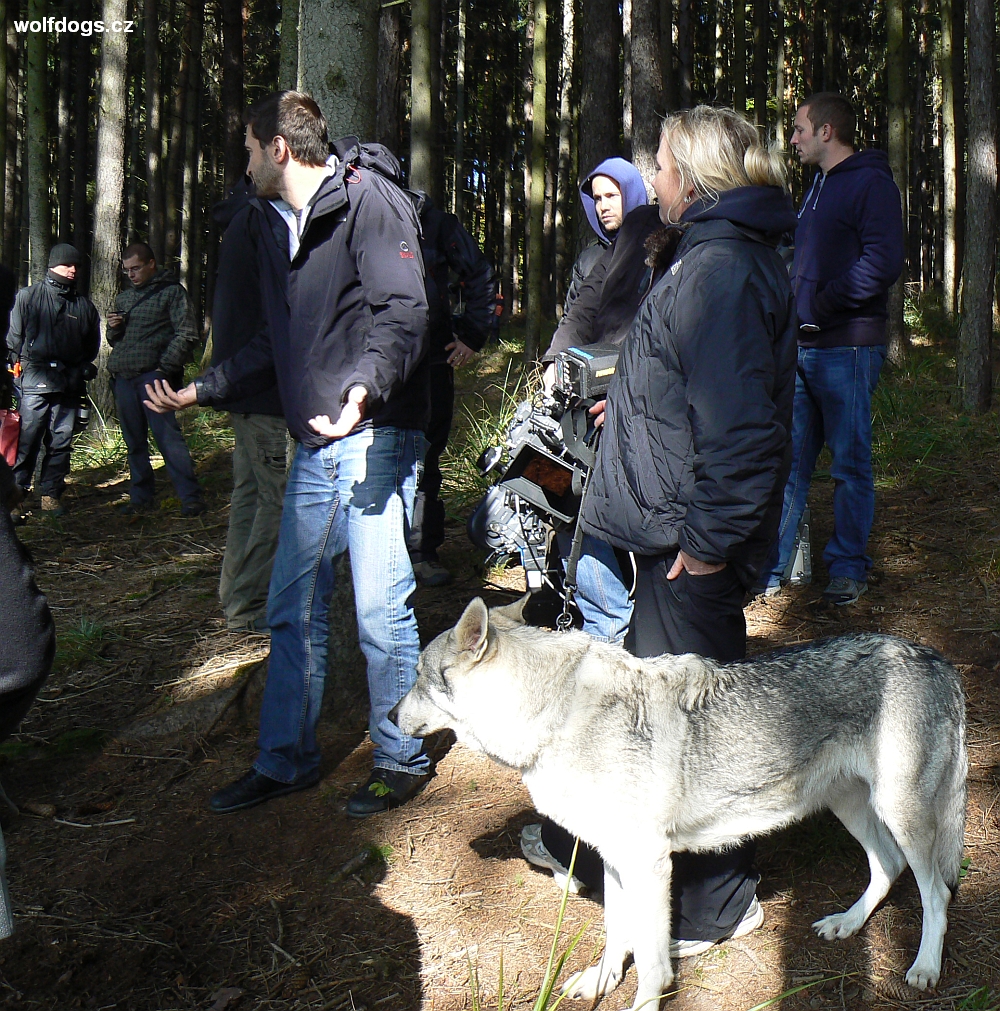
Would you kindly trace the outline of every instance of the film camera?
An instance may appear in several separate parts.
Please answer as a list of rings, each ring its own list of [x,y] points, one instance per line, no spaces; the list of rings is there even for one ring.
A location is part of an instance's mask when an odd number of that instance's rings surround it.
[[[533,592],[547,585],[555,590],[562,580],[558,561],[552,557],[553,535],[559,531],[573,531],[586,483],[595,462],[597,432],[589,409],[605,395],[616,370],[620,348],[616,345],[599,344],[560,352],[555,361],[556,381],[550,394],[541,393],[519,405],[510,424],[505,445],[490,448],[480,456],[479,467],[484,475],[503,467],[498,479],[468,520],[468,534],[475,545],[491,552],[492,561],[518,555],[526,573],[528,590]]]

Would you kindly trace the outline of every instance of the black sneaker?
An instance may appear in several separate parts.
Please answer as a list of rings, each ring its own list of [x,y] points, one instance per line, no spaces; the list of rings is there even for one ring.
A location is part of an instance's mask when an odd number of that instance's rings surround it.
[[[318,770],[295,782],[288,784],[273,779],[251,768],[243,777],[213,793],[209,801],[209,808],[213,813],[224,814],[253,807],[270,799],[306,789],[318,783],[320,775]]]
[[[346,812],[350,817],[363,818],[400,806],[414,797],[426,784],[430,777],[426,775],[415,775],[397,771],[375,768],[364,785],[351,796],[346,805]]]
[[[154,506],[153,502],[129,502],[115,507],[115,510],[119,515],[130,516],[152,513]]]
[[[195,501],[183,505],[181,509],[181,517],[196,517],[206,512],[208,508],[204,501]]]
[[[847,577],[833,577],[822,595],[824,601],[835,606],[843,606],[855,603],[867,590],[867,583]]]

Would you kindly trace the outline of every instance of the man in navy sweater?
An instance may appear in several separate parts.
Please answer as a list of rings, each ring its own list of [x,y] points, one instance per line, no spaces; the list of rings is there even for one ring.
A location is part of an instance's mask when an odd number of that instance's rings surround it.
[[[798,214],[792,277],[800,328],[793,424],[793,465],[785,490],[778,542],[764,592],[776,593],[791,558],[815,463],[824,441],[831,451],[834,483],[834,532],[822,555],[831,579],[822,597],[837,606],[854,603],[865,592],[872,561],[865,551],[874,516],[874,486],[871,459],[871,398],[886,356],[887,294],[904,267],[901,199],[884,152],[877,150],[854,151],[856,119],[852,106],[839,94],[819,93],[808,98],[797,110],[791,143],[803,164],[819,168]]]

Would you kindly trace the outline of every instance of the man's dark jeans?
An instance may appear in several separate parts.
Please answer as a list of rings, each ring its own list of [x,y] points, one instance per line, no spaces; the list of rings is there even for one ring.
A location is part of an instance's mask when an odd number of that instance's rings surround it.
[[[24,393],[20,400],[21,430],[14,475],[18,486],[26,491],[30,489],[39,452],[45,446],[38,491],[40,495],[60,498],[65,486],[65,479],[70,469],[74,420],[81,396],[62,393]]]
[[[413,564],[423,561],[436,561],[438,550],[444,542],[446,509],[439,495],[443,479],[439,460],[446,448],[453,420],[454,388],[454,369],[446,362],[433,362],[428,366],[431,404],[431,415],[426,434],[427,448],[422,479],[417,490],[413,521],[407,536],[407,547]]]
[[[168,474],[182,503],[190,506],[202,502],[202,492],[195,475],[193,463],[175,413],[158,414],[145,408],[143,402],[146,384],[151,384],[153,380],[166,378],[162,372],[155,371],[132,378],[116,377],[114,390],[120,426],[127,446],[131,479],[130,497],[133,505],[145,505],[153,501],[155,489],[154,476],[148,449],[148,430],[152,430],[157,445],[164,459]]]

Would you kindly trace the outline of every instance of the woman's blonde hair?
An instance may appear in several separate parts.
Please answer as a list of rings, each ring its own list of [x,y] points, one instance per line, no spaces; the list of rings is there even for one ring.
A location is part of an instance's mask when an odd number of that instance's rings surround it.
[[[777,150],[765,147],[755,126],[733,109],[699,106],[669,115],[663,121],[661,136],[672,156],[681,180],[682,192],[693,186],[696,197],[714,203],[721,192],[744,186],[777,186],[787,191],[787,177],[784,163]]]

